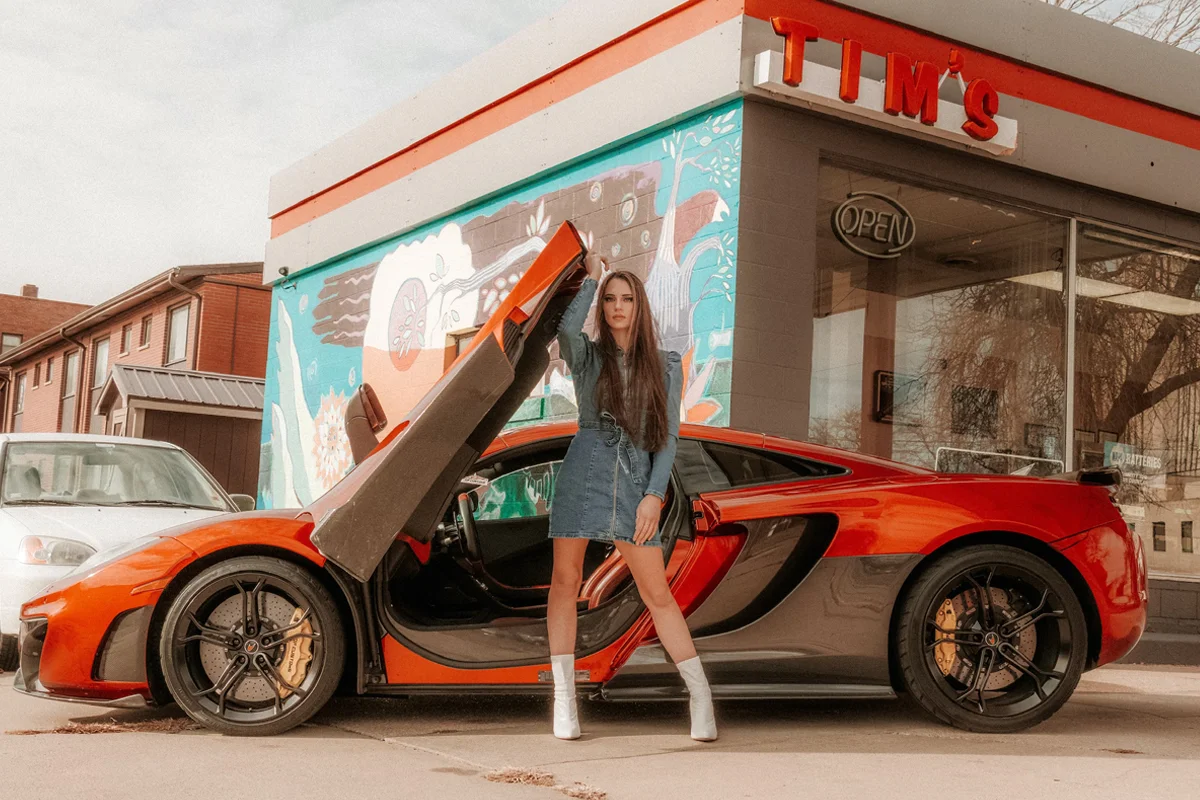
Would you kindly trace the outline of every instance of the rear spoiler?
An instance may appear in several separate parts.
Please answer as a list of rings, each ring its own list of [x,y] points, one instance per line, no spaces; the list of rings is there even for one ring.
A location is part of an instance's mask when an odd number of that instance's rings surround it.
[[[1110,487],[1118,487],[1121,483],[1121,472],[1118,466],[1106,466],[1079,470],[1048,476],[1049,479],[1076,482],[1081,484]]]

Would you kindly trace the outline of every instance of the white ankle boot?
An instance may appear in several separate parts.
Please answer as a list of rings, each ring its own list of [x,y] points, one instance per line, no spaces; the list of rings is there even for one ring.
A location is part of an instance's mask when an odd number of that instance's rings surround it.
[[[574,679],[574,655],[551,655],[551,667],[554,683],[553,724],[554,735],[561,739],[577,739],[580,735]]]
[[[711,691],[702,667],[701,659],[697,656],[675,664],[688,687],[691,723],[691,738],[698,741],[713,741],[717,739],[717,732]]]

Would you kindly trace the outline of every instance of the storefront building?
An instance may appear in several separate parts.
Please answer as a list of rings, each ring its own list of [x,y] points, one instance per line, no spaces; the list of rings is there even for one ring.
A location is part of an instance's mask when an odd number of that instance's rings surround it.
[[[1194,522],[1200,515],[1200,183],[1200,91],[1193,80],[1196,56],[1031,0],[860,0],[835,3],[816,0],[625,0],[574,3],[273,178],[265,278],[274,288],[259,500],[266,507],[305,503],[332,485],[351,464],[339,417],[348,396],[362,382],[373,384],[393,421],[403,417],[536,255],[557,223],[570,218],[609,261],[644,275],[666,346],[685,354],[684,419],[832,444],[949,472],[1050,474],[1110,463],[1124,468],[1120,503],[1145,542],[1153,574],[1175,580],[1163,616],[1196,617]],[[542,388],[522,408],[513,426],[574,416],[569,377],[555,358]]]

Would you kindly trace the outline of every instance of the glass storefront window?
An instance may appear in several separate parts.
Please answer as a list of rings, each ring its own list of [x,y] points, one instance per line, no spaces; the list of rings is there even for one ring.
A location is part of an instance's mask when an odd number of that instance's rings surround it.
[[[1192,521],[1200,514],[1200,253],[1096,226],[1080,224],[1077,242],[1077,282],[1074,434],[1078,467],[1118,465],[1124,478],[1118,497],[1125,517],[1145,535],[1150,569],[1160,573],[1199,574],[1200,564],[1191,550]]]
[[[1049,474],[1064,471],[1065,377],[1065,271],[1068,222],[992,202],[823,164],[820,170],[809,440],[949,472]]]

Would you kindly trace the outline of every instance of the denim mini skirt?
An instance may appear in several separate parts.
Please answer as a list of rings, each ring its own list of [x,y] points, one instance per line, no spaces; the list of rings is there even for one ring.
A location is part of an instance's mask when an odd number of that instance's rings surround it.
[[[618,540],[632,543],[636,524],[636,509],[645,495],[651,471],[651,455],[638,447],[608,411],[602,411],[598,421],[582,420],[558,472],[550,512],[550,538],[580,538],[608,542]],[[661,545],[661,531],[657,531],[644,545]]]

